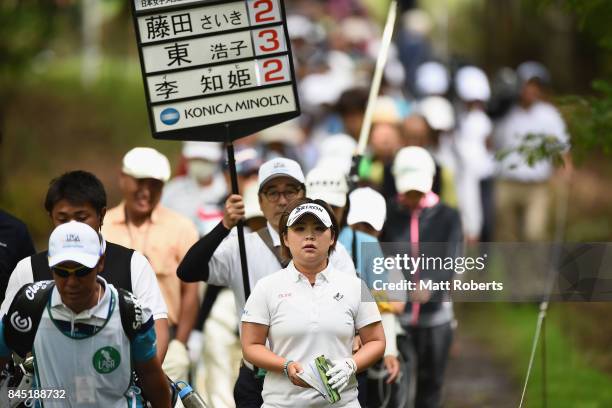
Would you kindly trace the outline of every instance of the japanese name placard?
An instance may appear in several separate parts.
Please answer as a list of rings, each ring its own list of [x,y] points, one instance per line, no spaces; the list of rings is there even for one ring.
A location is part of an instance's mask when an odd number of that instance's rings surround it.
[[[166,139],[220,141],[235,140],[299,115],[299,103],[282,0],[205,1],[201,0],[133,0],[133,14],[151,126],[155,138]]]

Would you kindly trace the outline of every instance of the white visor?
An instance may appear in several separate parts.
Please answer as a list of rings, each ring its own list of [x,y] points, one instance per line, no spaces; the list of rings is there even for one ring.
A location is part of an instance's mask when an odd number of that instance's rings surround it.
[[[329,228],[332,226],[332,222],[328,213],[325,208],[320,205],[312,203],[305,203],[295,208],[289,215],[287,222],[287,227],[291,227],[299,219],[303,216],[309,213],[315,216],[325,227]]]

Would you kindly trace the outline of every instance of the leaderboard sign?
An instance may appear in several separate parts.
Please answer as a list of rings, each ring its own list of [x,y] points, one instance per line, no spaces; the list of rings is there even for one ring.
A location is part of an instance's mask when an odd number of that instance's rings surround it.
[[[219,141],[234,140],[298,116],[300,111],[284,8],[282,0],[252,0],[230,1],[190,0],[133,0],[133,15],[151,127],[155,138],[165,139]]]

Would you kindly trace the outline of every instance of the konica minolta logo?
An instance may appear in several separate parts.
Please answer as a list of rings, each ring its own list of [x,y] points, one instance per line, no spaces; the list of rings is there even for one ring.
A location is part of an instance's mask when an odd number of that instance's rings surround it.
[[[172,108],[165,108],[160,114],[160,120],[166,125],[172,125],[176,124],[179,120],[180,119],[180,115],[178,111],[176,109]]]

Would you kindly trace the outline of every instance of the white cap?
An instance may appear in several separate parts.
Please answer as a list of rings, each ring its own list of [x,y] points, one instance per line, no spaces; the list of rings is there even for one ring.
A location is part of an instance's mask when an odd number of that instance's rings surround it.
[[[346,196],[348,192],[348,186],[343,169],[327,165],[325,166],[318,166],[312,169],[308,174],[306,178],[306,196],[313,199],[320,199],[326,202],[330,205],[343,208],[346,204]]]
[[[221,147],[219,143],[211,142],[203,142],[187,141],[183,143],[182,154],[186,159],[201,159],[213,162],[217,162],[221,159],[222,155],[222,151]]]
[[[54,229],[49,238],[48,253],[48,258],[49,266],[52,267],[67,261],[73,261],[90,268],[96,266],[103,252],[103,246],[100,236],[92,227],[87,224],[75,221],[71,221],[60,225]]]
[[[296,14],[292,14],[287,16],[287,27],[289,34],[289,38],[292,40],[299,39],[303,39],[308,41],[312,35],[314,30],[314,25],[312,21],[308,18],[302,15]]]
[[[275,178],[283,176],[292,178],[304,185],[304,176],[300,166],[296,161],[285,158],[275,158],[266,162],[259,168],[258,177],[258,188],[260,191],[264,184]]]
[[[369,187],[357,188],[349,194],[350,207],[347,217],[347,224],[351,225],[359,223],[368,223],[377,231],[381,231],[383,227],[386,216],[386,203],[384,198],[380,193]]]
[[[265,129],[259,132],[258,136],[258,140],[263,143],[282,143],[288,145],[296,146],[303,142],[304,137],[304,133],[296,120],[291,120]]]
[[[339,133],[327,137],[321,142],[319,150],[320,158],[336,158],[339,156],[345,156],[352,157],[356,150],[357,146],[357,142],[349,135],[343,133]]]
[[[447,92],[449,85],[449,75],[445,66],[437,62],[431,61],[423,64],[418,67],[415,74],[415,83],[417,91],[419,92],[421,96],[437,95],[441,95]]]
[[[332,226],[332,222],[330,217],[328,213],[325,208],[318,204],[312,203],[305,203],[296,207],[289,215],[287,221],[287,227],[291,226],[303,216],[307,214],[311,214],[321,221],[322,224],[328,228]]]
[[[411,190],[419,191],[423,193],[427,193],[431,190],[436,169],[435,164],[429,152],[421,147],[410,146],[400,149],[395,158],[392,170],[395,179],[395,183],[397,191],[402,194]]]
[[[244,217],[246,220],[257,217],[263,217],[264,215],[260,207],[258,197],[258,184],[253,182],[248,185],[244,190],[243,197],[245,209],[245,213]]]
[[[341,133],[339,133],[334,135],[326,137],[321,143],[319,147],[319,157],[316,166],[335,166],[346,174],[349,174],[352,163],[352,158],[357,148],[357,143],[351,136]]]
[[[448,131],[453,129],[455,125],[454,111],[451,103],[445,98],[438,96],[432,96],[424,99],[418,104],[418,110],[422,115],[432,129],[440,131]]]
[[[474,66],[467,66],[458,70],[455,77],[456,83],[456,91],[458,96],[464,101],[481,101],[485,102],[490,99],[491,91],[488,79],[485,73],[480,69]]]
[[[350,73],[343,72],[339,73],[331,70],[323,73],[313,73],[305,76],[299,83],[299,89],[300,99],[304,104],[310,108],[318,108],[322,105],[335,105],[343,92],[351,87],[354,83],[354,79]]]
[[[534,79],[539,79],[542,83],[546,84],[550,83],[550,74],[548,70],[545,66],[538,62],[532,61],[528,61],[523,63],[518,66],[516,72],[519,79],[522,84]]]
[[[166,182],[170,177],[171,172],[168,158],[153,148],[145,147],[136,147],[127,152],[123,159],[123,165],[122,170],[125,174],[138,179],[145,178],[152,178]]]

